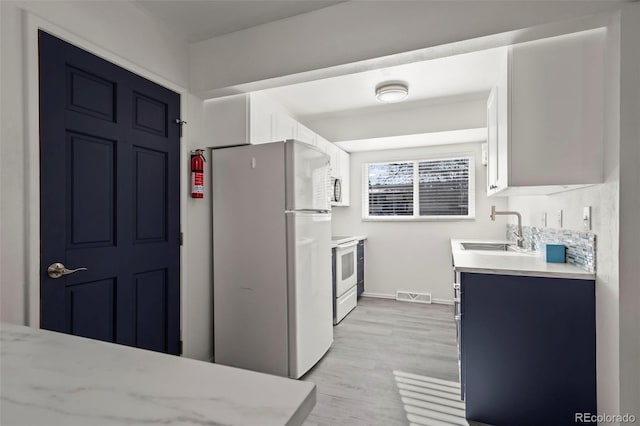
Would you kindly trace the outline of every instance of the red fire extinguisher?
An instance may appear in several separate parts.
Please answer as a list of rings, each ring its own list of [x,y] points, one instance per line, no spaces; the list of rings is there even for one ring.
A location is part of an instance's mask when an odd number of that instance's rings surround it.
[[[192,192],[191,194],[192,198],[204,198],[204,162],[206,161],[203,154],[205,150],[199,149],[194,151],[196,152],[191,156],[191,188]]]

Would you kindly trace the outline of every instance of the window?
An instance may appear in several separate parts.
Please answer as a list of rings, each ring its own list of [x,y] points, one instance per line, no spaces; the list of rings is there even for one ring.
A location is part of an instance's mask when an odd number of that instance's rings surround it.
[[[447,219],[460,219],[473,218],[475,213],[474,198],[474,177],[473,157],[464,157],[418,160],[368,164],[364,164],[363,218],[376,220]]]

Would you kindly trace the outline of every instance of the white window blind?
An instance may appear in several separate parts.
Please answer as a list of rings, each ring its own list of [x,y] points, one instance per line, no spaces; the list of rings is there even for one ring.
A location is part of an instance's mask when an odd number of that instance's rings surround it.
[[[420,161],[418,169],[419,181],[419,216],[467,216],[469,212],[469,158],[458,158],[454,159],[427,161]]]
[[[412,216],[414,213],[413,202],[414,182],[414,166],[413,162],[401,162],[395,163],[370,164],[368,170],[368,210],[370,216]]]
[[[369,164],[364,165],[363,206],[363,218],[378,220],[403,220],[464,219],[473,218],[475,213],[474,198],[474,176],[473,157],[458,157]]]

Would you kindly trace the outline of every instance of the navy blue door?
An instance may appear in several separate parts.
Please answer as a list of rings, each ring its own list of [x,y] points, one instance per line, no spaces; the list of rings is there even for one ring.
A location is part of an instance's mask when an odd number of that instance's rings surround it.
[[[179,222],[179,128],[175,121],[179,116],[179,95],[41,31],[39,35],[41,216],[41,328],[173,354],[180,353]],[[84,267],[88,269],[52,279],[46,269],[57,261],[70,269]]]

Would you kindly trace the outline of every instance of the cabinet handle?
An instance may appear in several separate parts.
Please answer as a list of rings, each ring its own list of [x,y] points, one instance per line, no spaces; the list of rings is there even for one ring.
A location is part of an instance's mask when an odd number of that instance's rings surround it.
[[[490,184],[489,189],[496,189],[497,187],[497,185],[491,185]]]

